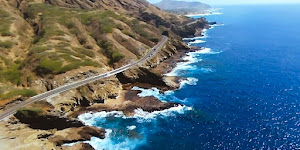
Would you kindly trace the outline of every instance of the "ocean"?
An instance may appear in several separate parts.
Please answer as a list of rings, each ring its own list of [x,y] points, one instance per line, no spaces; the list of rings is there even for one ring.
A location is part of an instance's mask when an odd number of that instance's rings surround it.
[[[300,5],[253,5],[251,6],[226,6],[211,15],[205,16],[209,21],[215,21],[221,24],[206,31],[204,37],[195,37],[195,41],[188,44],[199,47],[199,51],[188,53],[184,58],[185,62],[178,63],[176,68],[167,75],[175,75],[187,78],[181,82],[181,88],[175,91],[168,91],[163,94],[156,88],[146,89],[135,87],[131,90],[143,90],[138,96],[154,96],[163,101],[181,102],[182,106],[158,112],[148,113],[141,110],[136,110],[136,115],[132,117],[125,117],[122,112],[110,112],[88,113],[78,117],[87,124],[105,128],[107,138],[102,140],[95,138],[88,142],[95,148],[111,150],[120,149],[151,149],[194,150],[211,149],[300,149],[300,24]],[[195,18],[202,16],[191,16]]]

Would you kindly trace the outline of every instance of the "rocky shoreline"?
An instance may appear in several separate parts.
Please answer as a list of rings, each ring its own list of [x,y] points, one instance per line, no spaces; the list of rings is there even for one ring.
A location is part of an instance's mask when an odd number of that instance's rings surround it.
[[[175,77],[165,76],[165,74],[171,71],[175,68],[177,63],[182,61],[182,58],[186,53],[194,51],[182,41],[180,36],[191,36],[200,35],[203,27],[208,28],[209,24],[204,18],[194,25],[180,28],[174,28],[173,34],[170,38],[167,45],[155,55],[152,59],[137,67],[118,74],[116,76],[97,81],[69,91],[42,101],[34,103],[23,109],[19,110],[15,115],[0,122],[0,138],[1,142],[0,149],[9,149],[12,147],[19,149],[93,149],[88,143],[81,143],[84,141],[88,141],[93,137],[105,138],[105,130],[94,127],[86,126],[83,122],[79,121],[78,116],[85,113],[107,111],[121,111],[127,116],[133,116],[136,109],[141,109],[148,112],[160,111],[179,106],[179,103],[167,102],[163,102],[153,96],[147,97],[139,97],[138,95],[141,91],[131,89],[137,87],[148,89],[154,87],[158,88],[162,92],[180,88],[181,77]],[[129,62],[123,61],[112,66],[97,67],[87,66],[72,70],[65,73],[44,77],[38,77],[33,81],[26,83],[29,85],[23,85],[33,89],[40,93],[51,90],[59,86],[95,75],[109,71],[114,67],[121,66]],[[1,106],[2,109],[9,107],[19,101],[25,101],[26,97],[19,97],[13,97],[7,101],[2,101]],[[140,19],[146,22],[152,19],[161,20],[159,18],[143,13]],[[70,143],[78,143],[71,146],[63,146]],[[120,32],[115,28],[115,34]]]
[[[179,50],[153,68],[149,68],[153,74],[152,76],[162,78],[157,82],[151,85],[151,80],[147,83],[136,82],[132,81],[127,83],[123,83],[118,96],[112,98],[96,104],[77,107],[74,111],[66,116],[58,117],[57,114],[53,115],[47,114],[40,116],[27,118],[18,114],[9,120],[10,124],[9,126],[23,126],[23,128],[18,131],[28,130],[25,124],[32,129],[42,130],[47,133],[42,133],[37,135],[37,139],[47,143],[47,148],[52,147],[66,149],[86,149],[84,148],[92,149],[88,143],[79,143],[72,146],[62,146],[63,144],[70,143],[76,143],[82,141],[88,141],[94,136],[102,138],[105,138],[105,130],[92,127],[86,126],[79,121],[76,121],[78,116],[85,113],[105,111],[107,112],[112,111],[121,111],[128,116],[133,116],[136,109],[140,108],[148,112],[159,111],[179,106],[179,103],[163,102],[154,97],[139,97],[138,94],[142,91],[136,91],[130,90],[135,86],[143,88],[150,88],[155,87],[161,90],[161,92],[178,89],[180,86],[181,77],[173,77],[165,76],[163,75],[171,71],[175,67],[177,63],[182,61],[182,58],[185,54],[194,50],[188,48]],[[5,135],[8,134],[2,131],[1,135]],[[0,124],[0,128],[4,126],[4,124]],[[74,118],[70,120],[67,118]],[[144,71],[148,71],[145,68]]]
[[[122,111],[126,116],[134,116],[134,110],[140,108],[147,112],[160,111],[181,105],[178,103],[169,103],[163,102],[154,97],[139,97],[138,94],[142,91],[134,91],[130,89],[135,86],[143,88],[151,88],[155,86],[162,91],[173,90],[179,88],[180,78],[178,77],[170,77],[164,76],[162,82],[166,83],[164,85],[145,83],[131,83],[123,84],[121,94],[115,99],[109,99],[104,102],[85,107],[78,107],[70,114],[65,117],[64,116],[58,117],[57,114],[53,115],[46,113],[44,115],[27,118],[17,113],[14,117],[9,119],[8,121],[10,125],[0,124],[0,127],[4,127],[23,126],[18,131],[23,132],[30,127],[30,130],[41,130],[46,133],[41,133],[36,136],[36,140],[32,141],[41,140],[40,144],[46,142],[47,148],[52,147],[66,149],[75,149],[79,147],[84,148],[88,147],[90,145],[81,143],[76,144],[71,147],[67,146],[61,146],[64,144],[90,140],[90,138],[94,136],[104,138],[105,130],[92,127],[85,126],[80,122],[76,121],[78,116],[84,113],[106,111],[106,112],[113,111]],[[151,71],[162,76],[171,71],[186,53],[192,51],[189,49],[183,49],[174,54],[154,68]],[[11,133],[0,131],[2,135],[10,135]],[[19,136],[20,139],[28,137]],[[70,120],[67,118],[74,118]]]

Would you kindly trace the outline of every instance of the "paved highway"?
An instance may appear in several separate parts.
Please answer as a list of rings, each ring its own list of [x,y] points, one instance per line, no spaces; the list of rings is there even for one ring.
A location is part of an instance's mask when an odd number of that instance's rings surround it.
[[[29,99],[9,108],[2,113],[0,115],[0,120],[2,120],[10,116],[11,115],[15,114],[18,109],[27,105],[34,102],[38,101],[43,100],[49,97],[54,96],[61,93],[84,85],[95,81],[101,79],[115,75],[133,67],[134,67],[142,63],[156,54],[156,52],[162,48],[166,43],[169,37],[163,36],[161,41],[151,49],[151,51],[142,58],[139,60],[135,62],[116,69],[106,73],[95,76],[89,77],[83,80],[70,83],[54,89],[38,95],[34,96]]]

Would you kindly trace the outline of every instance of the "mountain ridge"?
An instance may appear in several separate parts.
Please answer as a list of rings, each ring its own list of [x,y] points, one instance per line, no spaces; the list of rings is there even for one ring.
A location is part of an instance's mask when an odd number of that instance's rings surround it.
[[[206,10],[212,7],[207,4],[206,4],[199,2],[194,1],[192,2],[176,0],[163,0],[158,3],[154,4],[156,6],[163,10],[173,12],[179,14],[183,14],[198,13],[202,13]]]

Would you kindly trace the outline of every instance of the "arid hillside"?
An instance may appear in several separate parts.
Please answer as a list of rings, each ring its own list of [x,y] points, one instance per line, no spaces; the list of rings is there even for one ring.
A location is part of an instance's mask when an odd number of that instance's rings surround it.
[[[133,115],[135,109],[140,108],[148,112],[166,109],[179,105],[174,103],[164,103],[153,97],[141,98],[137,96],[138,92],[130,90],[133,86],[148,87],[156,86],[163,90],[178,88],[177,77],[164,77],[164,73],[172,68],[176,60],[190,48],[180,39],[200,34],[203,28],[209,28],[208,22],[204,18],[197,22],[184,16],[175,15],[165,12],[143,0],[0,0],[0,113],[21,101],[25,101],[30,97],[69,83],[107,72],[138,60],[147,54],[153,46],[161,40],[163,34],[169,36],[167,44],[145,63],[108,78],[103,79],[60,94],[42,101],[34,103],[24,108],[18,109],[16,114],[5,121],[0,122],[1,142],[6,144],[0,149],[12,147],[19,149],[62,149],[61,144],[91,139],[92,136],[104,138],[105,131],[85,126],[75,118],[80,114],[87,111],[112,111],[117,110],[122,111],[127,115]],[[82,143],[74,145],[80,147],[91,147]],[[17,137],[12,140],[6,137]]]
[[[1,34],[0,39],[0,81],[1,105],[3,106],[13,100],[22,99],[54,88],[60,85],[80,79],[79,74],[86,72],[93,74],[104,72],[131,62],[137,60],[147,52],[147,50],[160,40],[163,31],[168,31],[172,41],[180,40],[182,37],[194,34],[198,27],[203,28],[207,22],[203,21],[191,26],[185,26],[186,23],[192,21],[188,18],[167,13],[150,4],[143,0],[95,0],[95,1],[83,0],[9,0],[11,1],[1,0],[0,11],[1,26],[0,29]]]

